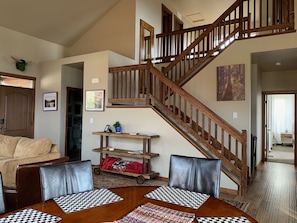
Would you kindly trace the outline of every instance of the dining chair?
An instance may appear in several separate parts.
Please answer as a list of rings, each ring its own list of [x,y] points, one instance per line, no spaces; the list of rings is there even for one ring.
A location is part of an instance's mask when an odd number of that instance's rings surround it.
[[[0,188],[0,214],[2,214],[6,212],[5,199],[4,199],[3,184],[2,178],[2,174],[0,171],[0,185],[1,183]]]
[[[83,192],[93,190],[94,188],[93,184],[92,165],[90,160],[86,160],[82,161],[74,161],[61,164],[57,164],[49,166],[45,166],[40,168],[40,174],[41,188],[43,201],[58,197],[65,195]]]
[[[168,186],[173,187],[184,189],[207,194],[216,197],[214,198],[219,198],[220,188],[221,162],[221,160],[217,159],[208,159],[204,158],[192,157],[177,155],[171,155],[170,160],[169,177],[168,182]]]
[[[67,185],[67,194],[79,193],[82,192],[89,191],[94,189],[92,170],[92,165],[90,160],[85,160],[83,161],[76,161],[65,164],[66,171]]]
[[[44,166],[40,167],[40,177],[41,189],[42,201],[46,201],[53,198],[59,197],[63,195],[67,195],[67,187],[66,182],[67,178],[66,177],[66,173],[64,164],[54,164],[56,165]]]

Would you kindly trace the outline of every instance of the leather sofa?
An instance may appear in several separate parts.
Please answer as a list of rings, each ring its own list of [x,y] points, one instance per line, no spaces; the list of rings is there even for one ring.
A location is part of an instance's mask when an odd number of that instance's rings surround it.
[[[14,188],[16,187],[16,172],[17,166],[22,164],[40,162],[60,158],[61,156],[59,151],[57,145],[53,144],[51,140],[47,138],[41,139],[33,139],[24,137],[1,135],[0,133],[0,171],[2,174],[3,184],[5,187]]]
[[[18,166],[16,172],[16,188],[12,188],[4,187],[4,194],[6,206],[7,211],[12,211],[32,204],[37,203],[42,201],[41,196],[40,175],[39,171],[41,166],[47,166],[60,163],[64,163],[69,161],[69,157],[61,157],[61,158],[40,162],[28,164],[23,164]]]

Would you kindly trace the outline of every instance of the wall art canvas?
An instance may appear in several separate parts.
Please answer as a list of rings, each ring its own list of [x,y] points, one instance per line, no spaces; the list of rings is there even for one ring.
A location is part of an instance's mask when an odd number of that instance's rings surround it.
[[[220,101],[238,101],[245,100],[245,65],[243,64],[237,64],[235,65],[229,65],[217,67],[217,100]]]

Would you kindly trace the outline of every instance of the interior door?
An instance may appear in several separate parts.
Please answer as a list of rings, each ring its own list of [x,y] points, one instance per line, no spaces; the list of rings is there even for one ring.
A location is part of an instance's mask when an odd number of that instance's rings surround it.
[[[22,136],[32,138],[34,137],[34,89],[20,88],[18,87],[0,86],[0,133],[3,134],[13,136]]]
[[[67,87],[67,101],[66,124],[67,127],[66,130],[65,151],[65,155],[69,157],[71,161],[80,160],[81,160],[81,151],[82,129],[82,119],[83,97],[83,93],[82,89]]]
[[[263,153],[262,157],[263,161],[267,161],[268,156],[268,152],[269,148],[268,149],[269,143],[269,133],[268,118],[269,116],[268,111],[269,113],[268,104],[267,95],[265,94],[263,95],[264,113],[264,138],[263,136],[264,142],[263,150],[262,155]]]

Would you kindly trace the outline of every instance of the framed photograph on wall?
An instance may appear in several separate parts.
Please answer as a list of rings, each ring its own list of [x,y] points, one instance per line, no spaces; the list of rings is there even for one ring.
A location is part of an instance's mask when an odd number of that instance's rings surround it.
[[[104,111],[104,101],[105,97],[104,96],[105,94],[104,90],[87,90],[86,93],[86,111]]]
[[[240,101],[245,100],[245,65],[243,64],[237,64],[233,65],[229,65],[217,67],[217,101]]]
[[[43,111],[57,111],[58,105],[58,93],[56,92],[46,92],[48,93],[43,93]]]

